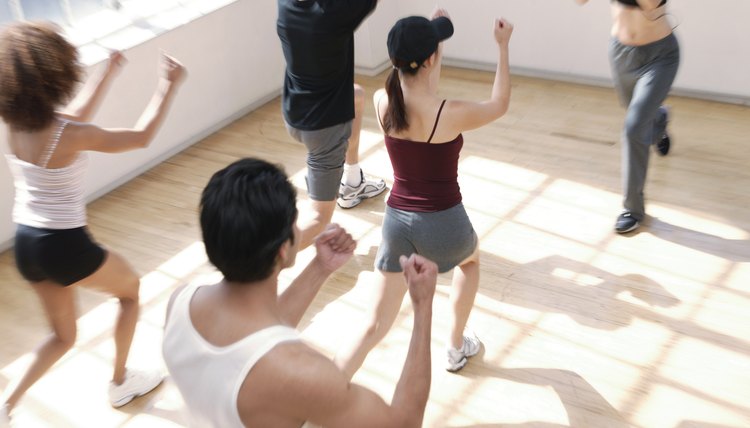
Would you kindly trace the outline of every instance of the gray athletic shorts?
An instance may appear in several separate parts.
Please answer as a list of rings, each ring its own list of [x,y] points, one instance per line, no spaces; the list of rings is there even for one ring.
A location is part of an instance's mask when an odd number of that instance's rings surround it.
[[[382,229],[382,241],[377,254],[375,264],[376,269],[387,272],[399,272],[403,271],[398,260],[401,255],[419,254],[435,262],[438,266],[439,272],[443,273],[452,269],[471,255],[474,251],[478,243],[478,239],[462,203],[445,210],[436,212],[415,212],[405,211],[386,206]]]
[[[314,201],[331,201],[336,199],[338,195],[348,143],[351,134],[352,122],[348,122],[314,131],[299,130],[285,123],[288,132],[296,140],[304,144],[308,151],[306,163],[308,168],[306,179],[308,195]]]

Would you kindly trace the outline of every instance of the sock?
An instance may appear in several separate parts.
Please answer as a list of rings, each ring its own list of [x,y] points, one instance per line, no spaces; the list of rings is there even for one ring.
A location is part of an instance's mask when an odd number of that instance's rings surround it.
[[[361,169],[358,163],[353,165],[344,164],[344,170],[342,180],[342,182],[352,187],[356,187],[359,186],[362,180],[361,173]]]

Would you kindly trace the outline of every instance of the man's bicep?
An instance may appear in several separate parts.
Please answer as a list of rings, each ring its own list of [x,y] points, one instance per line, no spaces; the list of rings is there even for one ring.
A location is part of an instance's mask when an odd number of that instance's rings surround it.
[[[392,427],[401,426],[394,418],[393,410],[381,397],[371,390],[355,384],[349,384],[345,391],[338,391],[334,399],[336,404],[317,415],[312,415],[311,422],[332,428],[357,426],[363,428]]]
[[[327,427],[361,427],[365,428],[396,427],[403,426],[393,408],[374,392],[361,386],[350,383],[348,378],[331,360],[309,347],[300,344],[280,347],[273,359],[262,358],[252,370],[257,370],[254,381],[258,384],[268,385],[263,394],[268,401],[263,404],[264,409],[273,413]],[[262,373],[268,374],[268,378],[263,378]],[[288,367],[297,367],[293,372]]]
[[[293,384],[297,386],[294,391],[287,391],[287,398],[292,400],[286,404],[301,410],[296,416],[318,425],[335,428],[340,427],[382,427],[401,426],[393,421],[393,410],[382,398],[372,391],[361,386],[350,383],[348,378],[333,362],[321,355],[315,355],[314,359],[308,359],[304,370],[297,371]]]

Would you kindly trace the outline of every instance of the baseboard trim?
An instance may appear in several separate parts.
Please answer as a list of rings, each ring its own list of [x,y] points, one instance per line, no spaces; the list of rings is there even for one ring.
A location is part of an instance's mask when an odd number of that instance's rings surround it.
[[[383,62],[373,67],[358,67],[360,66],[355,67],[355,73],[363,75],[370,77],[373,77],[378,75],[384,71],[392,67],[390,59]]]
[[[511,73],[516,75],[579,84],[602,87],[614,87],[611,79],[541,70],[523,67],[511,67]],[[672,95],[706,100],[739,105],[750,106],[750,97],[746,97],[729,94],[683,88],[677,87],[673,87],[671,93]],[[493,72],[496,68],[495,63],[488,63],[455,59],[451,58],[443,58],[443,64],[454,67]]]
[[[611,79],[598,77],[556,72],[524,67],[511,67],[511,73],[515,75],[593,86],[613,88]],[[750,97],[746,97],[729,94],[683,88],[673,87],[671,93],[672,95],[746,106],[750,106]],[[491,72],[495,71],[497,64],[444,57],[442,61],[444,65],[452,67]],[[370,77],[376,76],[391,67],[391,60],[387,60],[374,67],[356,67],[354,72]]]

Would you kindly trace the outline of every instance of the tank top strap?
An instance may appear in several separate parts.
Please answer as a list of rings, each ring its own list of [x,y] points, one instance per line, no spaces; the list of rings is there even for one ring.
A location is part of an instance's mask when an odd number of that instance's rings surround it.
[[[446,102],[445,98],[441,104],[435,120],[433,128],[431,133],[427,141],[428,145],[430,143],[436,131],[441,114],[441,113]]]
[[[380,113],[379,110],[380,103],[382,99],[383,95],[381,94],[376,103],[376,117],[381,128],[385,133],[385,128],[381,119]]]
[[[39,160],[39,164],[42,168],[46,168],[50,160],[52,155],[57,147],[61,136],[63,132],[69,121],[65,119],[61,119],[60,123],[51,138],[44,150]]]

